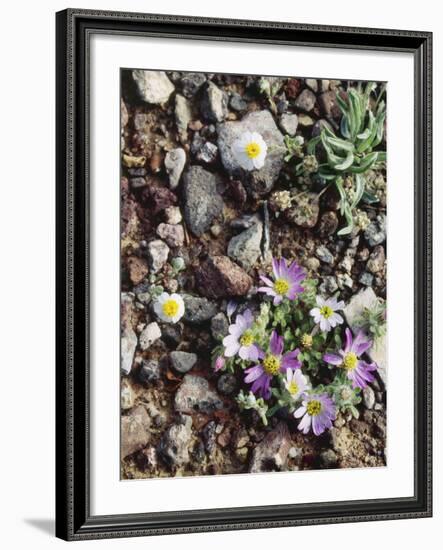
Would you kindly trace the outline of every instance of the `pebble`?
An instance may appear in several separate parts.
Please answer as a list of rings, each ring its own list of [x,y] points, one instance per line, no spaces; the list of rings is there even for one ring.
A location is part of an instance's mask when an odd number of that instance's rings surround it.
[[[370,386],[366,386],[363,390],[362,392],[363,396],[363,402],[365,407],[370,410],[374,408],[375,402],[375,394],[373,390]]]
[[[232,109],[238,112],[241,112],[247,109],[247,102],[243,99],[241,95],[237,93],[233,93],[230,98],[229,105]]]
[[[203,377],[187,374],[183,377],[183,381],[176,392],[174,402],[175,409],[180,412],[187,413],[202,412],[200,413],[210,414],[223,407],[223,403],[217,393],[210,389],[208,381]]]
[[[162,104],[168,101],[171,94],[174,90],[174,86],[167,76],[165,72],[161,71],[151,71],[138,69],[132,71],[132,75],[138,90],[139,95],[143,101],[152,104]]]
[[[381,272],[383,270],[386,258],[385,255],[384,247],[378,244],[374,249],[370,255],[366,265],[367,270],[373,274]]]
[[[175,225],[163,223],[160,223],[156,229],[156,233],[171,247],[181,247],[184,243],[184,231],[182,225]]]
[[[211,331],[212,335],[215,340],[220,341],[228,334],[229,322],[226,316],[223,312],[220,312],[211,319]]]
[[[206,298],[194,296],[187,294],[183,294],[182,297],[185,304],[185,312],[183,318],[186,321],[192,324],[199,324],[208,321],[214,316],[215,316],[218,310],[217,305]]]
[[[150,268],[153,273],[159,272],[167,261],[170,249],[163,241],[158,239],[149,242],[147,246],[148,259]]]
[[[338,105],[335,91],[327,91],[322,93],[319,97],[318,102],[321,109],[325,116],[329,118],[337,119],[341,117],[341,111]]]
[[[252,279],[242,268],[233,262],[226,256],[213,256],[207,258],[199,267],[195,274],[197,283],[202,294],[210,298],[225,298],[246,295],[252,286]]]
[[[127,410],[131,409],[134,405],[135,399],[134,393],[131,387],[127,385],[123,385],[121,389],[121,409],[123,410]]]
[[[130,414],[121,417],[121,428],[120,432],[121,442],[121,458],[124,458],[145,447],[149,441],[149,433],[147,430],[150,424],[150,420],[145,408],[140,405],[132,410]]]
[[[359,282],[363,285],[368,286],[366,287],[371,287],[373,283],[373,276],[371,273],[367,272],[364,272],[360,274],[359,278]]]
[[[371,222],[364,232],[364,236],[366,240],[371,247],[381,244],[386,240],[386,216],[380,213],[375,220]]]
[[[127,259],[127,265],[130,279],[133,284],[136,285],[140,284],[142,282],[149,272],[148,266],[145,260],[136,256],[132,256]]]
[[[177,206],[169,206],[164,211],[166,223],[174,225],[179,224],[182,220],[182,215],[179,207]]]
[[[131,326],[124,326],[121,336],[121,341],[120,345],[121,349],[121,369],[126,375],[131,371],[134,358],[135,351],[137,346],[137,337],[134,331]]]
[[[211,142],[207,141],[203,145],[199,150],[196,156],[197,160],[204,163],[209,164],[213,163],[216,159],[218,154],[218,147]]]
[[[161,331],[159,326],[156,322],[148,323],[141,333],[139,337],[139,343],[141,350],[145,351],[157,340],[161,337]]]
[[[315,79],[307,79],[309,78],[305,79],[305,83],[312,91],[317,92],[318,90],[318,81]]]
[[[187,226],[194,235],[200,236],[209,229],[213,222],[214,218],[221,215],[223,208],[223,201],[217,190],[217,186],[218,178],[213,174],[207,171],[200,166],[191,166],[183,176],[184,184],[183,188],[184,194],[184,216]]]
[[[316,102],[316,96],[312,91],[308,89],[304,89],[301,93],[297,98],[295,102],[295,107],[303,111],[307,112],[311,111],[314,107]]]
[[[336,278],[333,276],[324,276],[323,281],[319,287],[319,289],[322,294],[331,295],[338,289],[338,284]]]
[[[318,230],[320,235],[324,237],[327,236],[332,235],[336,232],[338,225],[338,218],[335,212],[331,211],[327,211],[321,216]]]
[[[334,257],[333,255],[326,246],[322,245],[321,245],[316,249],[315,253],[318,258],[323,262],[330,265],[333,265],[334,261]]]
[[[254,266],[261,253],[261,246],[263,231],[263,224],[259,220],[249,228],[231,239],[228,245],[227,252],[228,256],[237,262],[243,268],[248,271]]]
[[[190,105],[186,98],[179,94],[177,94],[175,98],[175,114],[176,124],[180,139],[183,142],[187,141],[187,130],[192,118],[192,113]]]
[[[192,432],[192,419],[188,416],[182,415],[178,421],[169,427],[169,428],[164,434],[158,446],[158,453],[161,459],[172,469],[182,466],[188,463],[190,458],[189,451],[189,444],[191,440]]]
[[[225,93],[216,86],[213,82],[210,81],[205,84],[201,98],[200,105],[201,114],[203,118],[211,122],[222,122],[225,118],[228,112],[227,105],[227,97]]]
[[[298,118],[296,114],[285,113],[280,117],[279,124],[280,127],[284,133],[290,136],[295,136],[297,130],[298,124]]]
[[[143,384],[150,384],[159,380],[160,376],[160,372],[159,361],[152,359],[148,360],[143,360],[141,365],[138,371],[138,377],[139,381]]]
[[[169,175],[169,185],[171,189],[175,189],[178,187],[179,183],[184,167],[186,163],[186,154],[183,148],[177,148],[172,150],[167,153],[164,162],[167,174]]]
[[[225,373],[220,376],[217,382],[217,388],[220,393],[226,395],[232,395],[237,389],[237,381],[235,376],[229,373]]]
[[[196,364],[197,360],[197,355],[194,353],[190,353],[182,351],[172,351],[170,354],[171,363],[173,367],[177,372],[181,373],[185,373],[192,369],[195,364]]]
[[[276,471],[283,471],[286,467],[288,454],[291,446],[291,441],[289,432],[286,423],[280,422],[273,430],[269,432],[263,440],[254,448],[249,466],[249,472],[254,473]]]
[[[183,75],[181,79],[181,86],[183,95],[189,99],[193,97],[207,79],[204,73],[194,73],[190,72]]]

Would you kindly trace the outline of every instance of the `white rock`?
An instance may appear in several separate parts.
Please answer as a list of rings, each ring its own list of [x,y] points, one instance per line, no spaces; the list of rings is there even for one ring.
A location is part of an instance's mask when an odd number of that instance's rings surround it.
[[[192,114],[190,105],[187,99],[178,93],[175,98],[175,116],[177,128],[182,142],[187,141],[187,131],[188,125],[192,118]]]
[[[177,148],[168,152],[165,158],[164,164],[167,172],[169,176],[169,185],[171,189],[176,189],[179,183],[181,175],[183,171],[186,161],[186,154],[183,148]]]
[[[179,224],[182,220],[182,215],[179,207],[177,206],[170,206],[165,209],[165,217],[166,223],[173,225]]]
[[[155,71],[141,70],[137,69],[132,71],[132,75],[137,87],[140,97],[146,102],[152,104],[162,104],[167,101],[174,90],[174,86],[168,78],[165,72],[161,71]]]
[[[161,337],[161,331],[159,326],[156,322],[152,322],[147,325],[144,329],[140,335],[139,339],[139,343],[140,347],[143,351],[147,350],[153,343]]]
[[[159,239],[152,241],[148,243],[147,248],[149,264],[152,273],[155,273],[161,270],[168,258],[169,250],[170,250],[166,243]]]
[[[283,132],[291,136],[295,136],[298,125],[298,118],[296,114],[289,114],[287,113],[282,115],[279,121],[279,125]]]
[[[121,368],[124,373],[128,375],[131,370],[133,362],[135,350],[137,345],[137,337],[134,331],[130,326],[126,326],[123,331],[121,337]]]
[[[121,407],[123,410],[127,410],[133,407],[134,403],[134,394],[131,387],[124,385],[121,389]]]

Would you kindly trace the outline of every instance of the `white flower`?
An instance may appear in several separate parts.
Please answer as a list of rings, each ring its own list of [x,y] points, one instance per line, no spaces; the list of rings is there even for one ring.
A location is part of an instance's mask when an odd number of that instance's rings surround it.
[[[298,399],[305,392],[308,387],[308,382],[307,378],[303,375],[300,369],[293,370],[288,368],[286,371],[286,380],[284,380],[284,384],[286,389],[293,399],[294,401]]]
[[[161,320],[165,322],[175,323],[179,321],[183,315],[185,309],[184,302],[181,296],[174,293],[170,295],[166,292],[163,292],[157,299],[154,305],[154,311]]]
[[[315,323],[320,325],[320,329],[324,332],[328,332],[336,326],[343,323],[343,318],[336,311],[343,309],[345,305],[343,301],[337,302],[335,297],[326,300],[317,295],[316,299],[318,307],[311,309],[310,314],[314,319]]]
[[[242,168],[249,171],[262,168],[264,164],[267,152],[267,146],[261,135],[255,132],[245,132],[232,144],[232,151],[237,161]]]

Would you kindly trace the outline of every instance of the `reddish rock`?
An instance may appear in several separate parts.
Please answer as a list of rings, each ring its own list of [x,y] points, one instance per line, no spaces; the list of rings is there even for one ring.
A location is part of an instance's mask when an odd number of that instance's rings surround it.
[[[143,406],[139,406],[132,411],[130,415],[124,416],[121,419],[121,458],[124,458],[130,455],[146,446],[149,440],[149,435],[148,431],[150,422],[146,410]]]
[[[301,86],[301,81],[297,79],[289,79],[285,87],[285,92],[287,97],[293,99],[294,99],[298,96]]]
[[[200,267],[196,273],[198,289],[200,293],[208,297],[216,298],[246,295],[252,285],[252,279],[244,270],[225,256],[214,256],[208,258]]]
[[[130,256],[127,261],[127,266],[130,280],[135,286],[142,282],[144,278],[145,278],[149,271],[147,263],[144,259],[134,256]]]
[[[150,188],[150,196],[151,202],[154,208],[154,213],[156,214],[177,203],[177,198],[175,194],[165,187]]]

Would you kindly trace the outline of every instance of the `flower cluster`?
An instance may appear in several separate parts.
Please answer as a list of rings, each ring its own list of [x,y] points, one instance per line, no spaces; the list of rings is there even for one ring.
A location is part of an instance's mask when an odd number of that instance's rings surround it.
[[[286,408],[298,422],[298,429],[304,434],[311,432],[317,436],[331,428],[338,412],[350,411],[354,416],[359,414],[355,406],[360,402],[359,392],[374,380],[375,363],[365,361],[365,353],[373,346],[371,341],[362,330],[354,337],[347,326],[342,334],[344,319],[341,312],[346,305],[335,296],[327,298],[317,295],[316,282],[308,278],[304,270],[295,262],[273,258],[272,263],[272,275],[259,277],[264,285],[258,288],[258,296],[265,296],[257,312],[252,305],[243,309],[237,303],[229,302],[227,311],[230,322],[228,333],[214,353],[214,370],[233,370],[239,366],[243,371],[243,381],[249,393],[240,392],[237,401],[241,409],[255,409],[266,425],[268,418],[281,408]],[[324,379],[331,380],[331,373],[334,381],[324,384]]]

